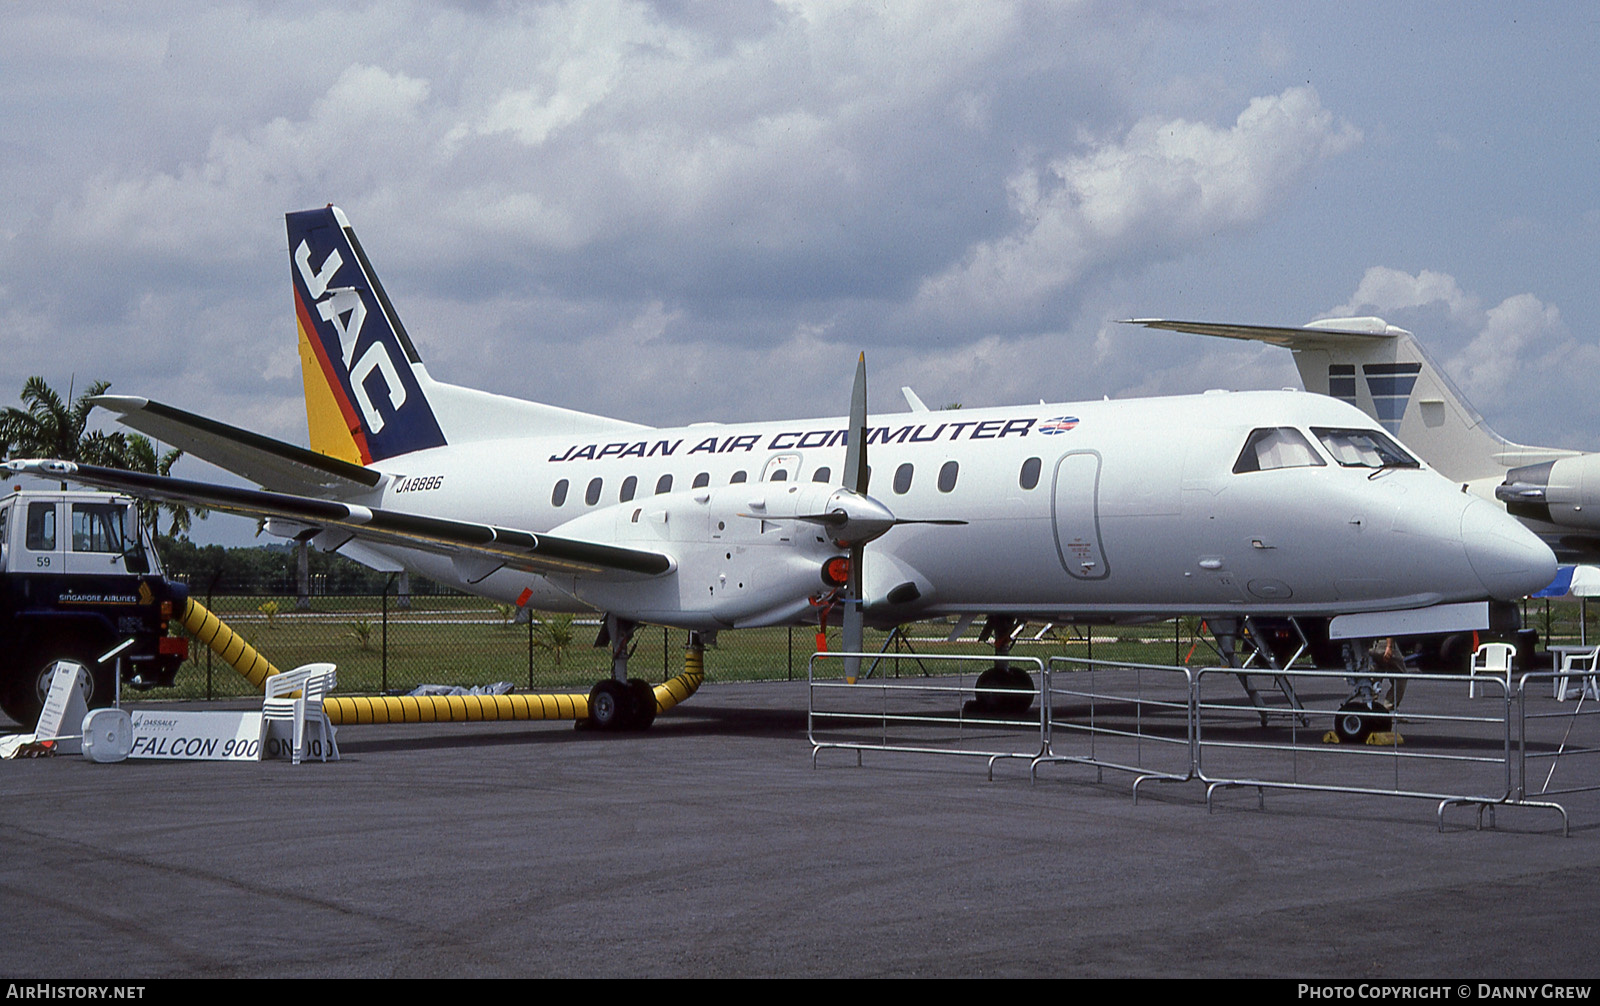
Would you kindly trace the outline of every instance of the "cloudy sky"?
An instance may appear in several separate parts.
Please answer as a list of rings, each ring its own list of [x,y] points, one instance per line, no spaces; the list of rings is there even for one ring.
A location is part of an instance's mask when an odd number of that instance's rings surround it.
[[[1135,315],[1287,325],[1336,314],[1378,314],[1417,333],[1499,432],[1515,440],[1600,450],[1600,71],[1600,12],[1591,4],[1004,3],[619,2],[572,3],[8,5],[0,47],[0,398],[37,372],[62,389],[96,380],[303,444],[305,437],[282,214],[331,202],[346,210],[435,378],[653,424],[841,413],[857,349],[868,351],[875,409],[898,410],[906,383],[930,404],[987,405],[1299,384],[1286,351],[1113,325]]]

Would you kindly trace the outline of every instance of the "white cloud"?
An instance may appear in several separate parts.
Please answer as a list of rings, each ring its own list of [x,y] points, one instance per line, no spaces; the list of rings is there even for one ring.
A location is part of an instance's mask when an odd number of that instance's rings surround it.
[[[1430,270],[1420,270],[1415,276],[1389,267],[1375,266],[1367,269],[1350,300],[1320,316],[1325,318],[1358,316],[1367,313],[1383,313],[1436,304],[1443,306],[1451,319],[1468,324],[1480,315],[1478,301],[1461,290],[1453,276]]]
[[[1181,119],[1142,118],[1121,139],[1095,144],[1087,153],[1051,159],[1045,165],[1016,173],[1009,181],[1010,205],[1018,223],[1006,236],[974,245],[960,264],[923,283],[917,305],[931,315],[965,315],[975,309],[999,322],[1032,318],[1049,298],[1081,280],[1090,270],[1124,261],[1174,255],[1221,231],[1255,225],[1282,202],[1316,164],[1359,143],[1360,131],[1323,108],[1312,87],[1296,87],[1272,96],[1254,98],[1229,129]]]
[[[1523,293],[1506,299],[1486,312],[1480,330],[1461,352],[1452,357],[1446,366],[1465,394],[1485,400],[1502,397],[1511,389],[1525,386],[1530,377],[1539,380],[1559,377],[1559,372],[1545,369],[1573,365],[1578,346],[1562,322],[1559,311],[1531,294]]]

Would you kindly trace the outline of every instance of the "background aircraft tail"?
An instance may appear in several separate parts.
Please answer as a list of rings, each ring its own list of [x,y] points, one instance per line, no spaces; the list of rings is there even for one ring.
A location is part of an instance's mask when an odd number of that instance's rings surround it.
[[[494,439],[640,428],[635,424],[433,381],[343,212],[332,206],[285,215],[311,450],[358,465],[451,443]]]
[[[1373,418],[1449,479],[1464,482],[1485,478],[1501,479],[1508,468],[1548,461],[1576,453],[1568,450],[1523,446],[1506,441],[1489,426],[1410,332],[1373,317],[1322,320],[1297,328],[1143,319],[1130,322],[1153,328],[1265,342],[1290,348],[1306,390],[1344,400]]]

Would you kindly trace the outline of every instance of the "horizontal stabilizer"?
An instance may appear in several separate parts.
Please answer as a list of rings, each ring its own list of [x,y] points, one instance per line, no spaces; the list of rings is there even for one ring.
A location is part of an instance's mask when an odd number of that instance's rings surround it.
[[[339,529],[341,540],[411,548],[448,556],[482,569],[486,563],[545,574],[611,577],[658,576],[675,568],[671,558],[654,552],[494,526],[380,509],[322,499],[220,485],[54,460],[7,461],[3,468],[16,473],[69,480],[159,501],[183,503],[260,519],[277,519],[325,531]]]
[[[1195,322],[1160,319],[1128,319],[1121,323],[1141,325],[1148,328],[1264,342],[1293,349],[1308,348],[1327,348],[1360,341],[1379,342],[1408,333],[1377,318],[1342,318],[1315,322],[1303,327],[1258,326],[1229,323]]]
[[[98,406],[118,414],[121,423],[272,490],[305,492],[320,490],[338,493],[371,489],[383,478],[378,471],[324,455],[139,397],[104,395],[90,399]]]

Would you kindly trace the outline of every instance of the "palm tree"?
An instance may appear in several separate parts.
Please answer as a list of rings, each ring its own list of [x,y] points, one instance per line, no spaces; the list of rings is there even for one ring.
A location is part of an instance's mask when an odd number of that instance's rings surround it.
[[[137,433],[85,431],[94,405],[92,399],[110,389],[110,381],[95,381],[69,405],[41,376],[28,377],[20,396],[25,408],[7,407],[0,415],[0,452],[9,457],[59,459],[166,476],[182,452],[174,449],[158,455],[154,444],[146,437]],[[164,505],[173,518],[169,534],[176,535],[188,532],[195,512],[181,505]],[[139,508],[152,529],[159,510],[154,504],[141,503]]]
[[[52,458],[71,461],[91,461],[83,455],[86,447],[96,456],[92,463],[100,463],[106,451],[107,435],[97,432],[86,438],[84,432],[92,406],[91,397],[104,393],[111,384],[106,381],[96,381],[69,407],[41,376],[27,378],[20,396],[27,409],[8,407],[0,415],[0,438],[9,456]]]

